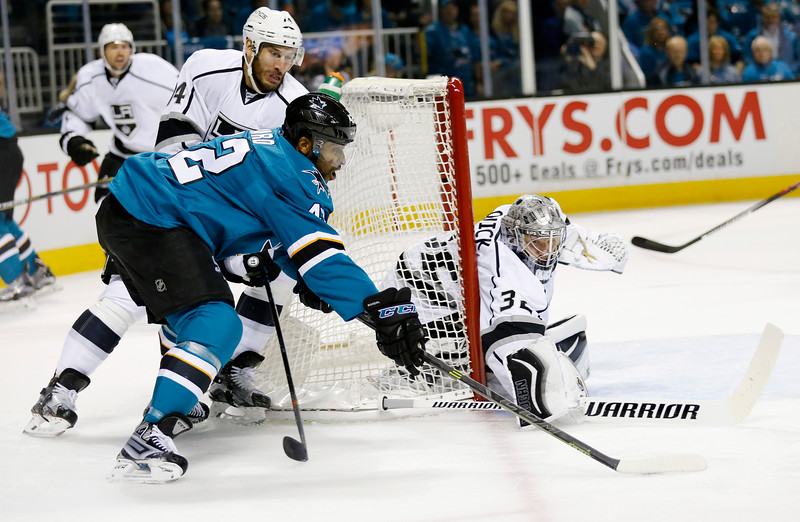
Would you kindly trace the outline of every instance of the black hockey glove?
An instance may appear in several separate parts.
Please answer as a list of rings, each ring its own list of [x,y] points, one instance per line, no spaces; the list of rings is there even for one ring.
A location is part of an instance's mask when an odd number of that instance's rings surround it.
[[[73,136],[67,143],[67,152],[74,163],[78,166],[84,166],[90,162],[95,158],[99,156],[99,154],[93,142],[81,136]]]
[[[418,317],[415,306],[410,299],[411,293],[409,288],[389,288],[379,293],[368,297],[362,302],[370,320],[376,331],[377,345],[382,354],[394,360],[396,364],[403,366],[413,375],[420,374],[417,368],[423,364],[422,353],[426,340],[426,336]]]
[[[300,302],[307,307],[320,311],[327,314],[333,311],[332,307],[328,303],[323,300],[307,287],[302,278],[298,277],[297,283],[292,291],[298,295]]]
[[[280,275],[281,271],[280,267],[274,262],[268,254],[259,251],[259,253],[247,254],[243,256],[243,262],[246,274],[242,282],[246,285],[254,287],[263,287],[270,281],[274,280]]]

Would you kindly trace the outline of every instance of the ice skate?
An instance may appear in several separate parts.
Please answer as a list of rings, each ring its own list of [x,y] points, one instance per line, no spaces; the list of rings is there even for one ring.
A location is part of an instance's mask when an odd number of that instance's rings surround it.
[[[57,288],[55,284],[56,278],[50,269],[39,257],[35,257],[34,261],[35,271],[30,276],[31,281],[33,286],[36,291],[49,290],[56,290]]]
[[[214,416],[231,420],[245,424],[256,424],[262,422],[265,418],[265,410],[271,406],[271,401],[268,396],[256,388],[254,374],[258,371],[254,368],[263,361],[263,356],[254,352],[248,351],[242,353],[223,367],[215,378],[210,387],[208,393],[212,403],[212,411]]]
[[[163,483],[177,480],[188,470],[188,460],[178,453],[173,439],[180,434],[192,429],[192,423],[187,416],[177,413],[170,413],[156,423],[142,420],[118,455],[115,466],[108,478],[112,481],[142,483]]]
[[[76,404],[77,394],[88,386],[90,379],[78,371],[68,368],[63,371],[60,376],[54,376],[45,388],[41,391],[39,399],[32,408],[32,418],[22,431],[28,435],[40,437],[53,437],[61,435],[68,429],[73,427],[77,421]]]
[[[4,288],[0,289],[0,302],[6,302],[19,301],[31,295],[35,292],[35,288],[33,282],[26,269],[17,278],[12,281]]]

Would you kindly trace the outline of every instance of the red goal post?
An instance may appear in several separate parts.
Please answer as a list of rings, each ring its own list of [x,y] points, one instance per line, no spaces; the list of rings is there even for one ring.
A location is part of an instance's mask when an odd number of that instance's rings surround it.
[[[434,239],[452,236],[447,252],[426,253],[430,270],[414,270],[415,300],[430,340],[426,349],[485,384],[483,355],[480,346],[479,321],[479,300],[463,86],[458,78],[413,79],[356,78],[344,85],[341,101],[353,115],[357,125],[354,157],[330,185],[335,211],[328,221],[341,235],[349,256],[366,271],[378,287],[395,286],[391,281],[400,270],[399,258],[407,249]],[[345,323],[336,313],[324,314],[305,307],[295,299],[281,311],[281,323],[300,409],[357,411],[378,408],[383,397],[406,398],[454,399],[472,397],[472,392],[461,383],[427,366],[415,380],[378,351],[373,331],[356,320]],[[292,409],[277,340],[274,335],[264,350],[265,360],[259,368],[267,376],[258,386],[272,398],[274,409]],[[436,295],[436,302],[427,302],[428,295]]]

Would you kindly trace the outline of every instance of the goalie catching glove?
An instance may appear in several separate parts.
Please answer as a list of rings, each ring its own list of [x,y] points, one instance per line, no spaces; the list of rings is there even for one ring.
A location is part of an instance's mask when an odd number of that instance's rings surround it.
[[[99,154],[93,142],[81,136],[73,136],[67,143],[67,153],[75,164],[80,167],[84,166],[90,162],[95,158],[99,156]]]
[[[622,275],[628,258],[627,244],[615,233],[598,233],[571,222],[567,228],[566,237],[563,248],[559,256],[559,263],[587,270],[604,271],[611,271]]]
[[[376,332],[377,345],[381,353],[395,361],[399,366],[403,366],[414,376],[419,374],[418,367],[423,364],[422,354],[426,340],[426,336],[417,314],[415,305],[411,301],[411,290],[405,287],[400,289],[389,288],[377,294],[367,297],[363,303],[370,322]]]

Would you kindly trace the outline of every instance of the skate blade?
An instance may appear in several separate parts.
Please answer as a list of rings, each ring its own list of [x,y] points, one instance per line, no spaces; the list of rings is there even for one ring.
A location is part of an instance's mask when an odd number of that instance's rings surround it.
[[[29,295],[25,297],[10,301],[4,301],[0,302],[0,313],[15,313],[31,311],[36,309],[37,305],[33,297]]]
[[[117,459],[116,464],[107,478],[112,482],[151,484],[165,483],[175,481],[183,475],[183,470],[180,465],[172,462],[155,460],[144,463],[140,463],[125,459]]]
[[[263,423],[266,419],[266,409],[259,407],[238,407],[230,405],[224,403],[212,402],[210,408],[211,410],[210,417],[222,419],[236,424],[248,426],[259,425]]]
[[[37,437],[46,437],[50,438],[62,435],[65,431],[71,427],[68,421],[58,418],[47,419],[40,415],[35,414],[23,430],[26,435]]]

